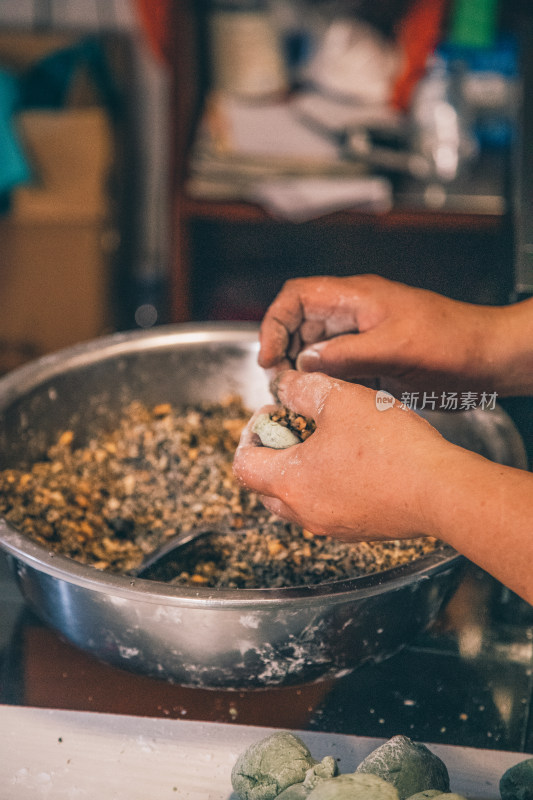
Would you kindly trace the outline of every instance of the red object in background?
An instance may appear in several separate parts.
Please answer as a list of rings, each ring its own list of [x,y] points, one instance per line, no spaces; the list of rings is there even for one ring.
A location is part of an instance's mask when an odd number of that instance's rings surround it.
[[[396,80],[390,100],[392,105],[401,110],[408,110],[414,87],[425,73],[428,57],[435,49],[441,39],[448,5],[447,0],[416,0],[397,27],[396,40],[402,49],[404,56],[404,66]]]
[[[136,0],[140,22],[152,51],[159,60],[167,64],[172,64],[171,51],[171,33],[172,29],[171,22],[171,9],[172,5],[171,0]]]
[[[404,65],[395,82],[390,100],[394,107],[405,110],[409,107],[412,91],[425,72],[428,57],[440,41],[448,6],[448,0],[414,0],[407,12],[396,27],[396,39],[404,54]],[[151,48],[156,57],[168,65],[172,65],[172,0],[135,0],[141,25]]]

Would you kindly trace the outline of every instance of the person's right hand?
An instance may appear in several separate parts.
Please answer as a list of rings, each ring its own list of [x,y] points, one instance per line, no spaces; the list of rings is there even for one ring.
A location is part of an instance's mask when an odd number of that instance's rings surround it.
[[[243,485],[257,493],[271,512],[316,533],[352,542],[404,538],[427,534],[447,543],[533,604],[533,537],[530,530],[533,513],[533,475],[525,470],[500,465],[447,441],[431,425],[397,401],[383,408],[378,406],[376,391],[335,379],[320,373],[306,374],[292,370],[281,373],[278,384],[279,400],[285,407],[316,421],[316,429],[303,443],[279,450],[263,446],[253,428],[257,414],[268,412],[268,406],[257,411],[243,431],[233,464],[234,475]]]
[[[401,390],[497,392],[503,394],[522,393],[522,375],[514,375],[509,353],[518,334],[508,307],[482,306],[456,301],[430,291],[414,288],[373,275],[361,275],[344,278],[326,276],[289,280],[267,310],[261,326],[259,365],[275,372],[294,367],[305,372],[319,371],[349,381],[368,382],[380,378],[380,385],[398,394]],[[529,307],[527,316],[530,329],[533,316]]]
[[[281,373],[278,388],[280,402],[295,412],[316,421],[316,429],[303,443],[279,450],[263,446],[253,428],[257,415],[273,410],[269,405],[256,412],[244,430],[234,458],[233,471],[239,481],[260,495],[262,502],[271,512],[300,525],[316,534],[332,536],[349,541],[403,538],[433,533],[431,517],[426,515],[434,489],[435,478],[457,449],[443,438],[429,423],[396,401],[383,412],[377,407],[376,392],[366,387],[334,379],[322,373],[304,374],[294,370]]]

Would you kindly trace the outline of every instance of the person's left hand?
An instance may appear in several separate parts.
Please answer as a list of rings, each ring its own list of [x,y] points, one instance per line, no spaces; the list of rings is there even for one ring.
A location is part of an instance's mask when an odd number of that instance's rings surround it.
[[[320,373],[302,373],[290,370],[281,374],[276,388],[280,402],[297,413],[315,419],[316,431],[302,443],[283,450],[275,450],[259,445],[258,437],[252,430],[255,419],[265,408],[257,412],[244,430],[234,461],[234,474],[247,487],[257,492],[268,509],[284,518],[297,523],[316,534],[331,535],[348,541],[404,538],[431,533],[431,515],[425,513],[441,461],[452,446],[428,423],[396,402],[384,411],[377,410],[377,393],[363,386],[347,383]]]

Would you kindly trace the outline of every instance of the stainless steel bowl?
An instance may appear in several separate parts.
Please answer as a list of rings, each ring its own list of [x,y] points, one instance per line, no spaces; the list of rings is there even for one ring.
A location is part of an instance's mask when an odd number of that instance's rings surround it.
[[[130,670],[190,686],[220,688],[255,688],[315,681],[347,673],[364,662],[383,659],[398,650],[430,624],[457,583],[463,559],[451,550],[435,553],[410,564],[379,574],[307,588],[250,590],[221,590],[185,588],[104,573],[52,553],[0,520],[0,546],[7,551],[23,596],[40,617],[72,642],[102,660]],[[81,441],[97,429],[114,424],[125,404],[136,398],[149,403],[219,400],[229,392],[238,392],[251,409],[271,400],[265,375],[257,365],[257,326],[223,323],[176,326],[110,336],[45,357],[0,379],[0,468],[28,463],[41,457],[60,431],[71,427]],[[503,463],[525,467],[525,452],[519,435],[507,415],[499,408],[493,413],[474,411],[451,415],[436,411],[426,415],[448,438]]]

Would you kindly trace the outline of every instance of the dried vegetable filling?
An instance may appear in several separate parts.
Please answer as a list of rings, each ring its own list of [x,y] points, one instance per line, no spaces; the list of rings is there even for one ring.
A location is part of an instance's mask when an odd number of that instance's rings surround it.
[[[147,554],[177,532],[186,532],[198,526],[223,523],[230,531],[200,539],[179,556],[179,563],[167,563],[158,579],[181,585],[234,588],[272,588],[315,584],[381,571],[404,563],[440,547],[440,543],[430,538],[374,543],[348,544],[316,536],[269,514],[256,495],[240,486],[232,475],[232,460],[242,429],[251,415],[237,396],[225,401],[175,407],[165,403],[150,409],[137,402],[129,405],[113,431],[100,433],[82,446],[77,446],[73,431],[64,431],[45,458],[28,469],[8,469],[0,472],[0,512],[14,527],[56,552],[99,569],[123,574],[136,569]]]

